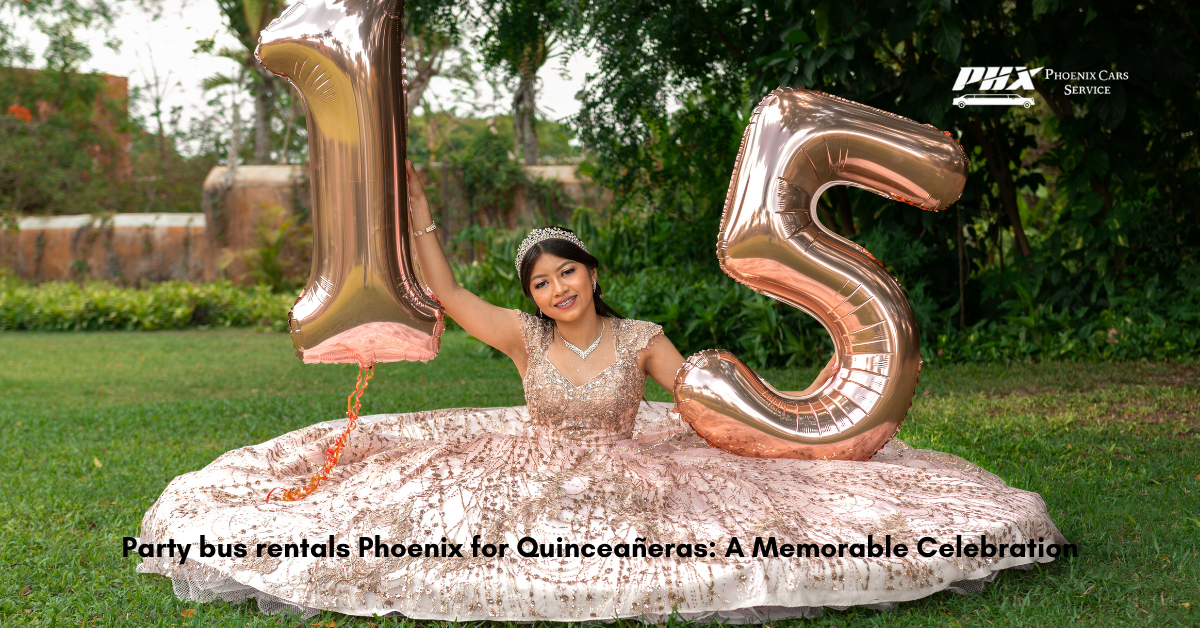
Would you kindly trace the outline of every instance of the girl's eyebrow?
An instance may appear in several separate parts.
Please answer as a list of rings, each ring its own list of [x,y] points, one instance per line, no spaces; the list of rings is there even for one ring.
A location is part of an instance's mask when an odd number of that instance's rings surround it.
[[[561,270],[565,266],[569,264],[576,263],[572,260],[567,260],[560,264],[556,270]],[[530,278],[531,281],[535,279],[542,278],[548,276],[544,273],[535,275]]]

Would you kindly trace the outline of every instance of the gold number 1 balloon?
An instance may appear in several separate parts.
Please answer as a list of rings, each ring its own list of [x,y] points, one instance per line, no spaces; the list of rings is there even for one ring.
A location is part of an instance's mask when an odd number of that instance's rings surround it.
[[[736,454],[758,457],[867,460],[895,435],[910,406],[920,369],[919,336],[912,310],[897,281],[865,249],[826,230],[817,219],[816,204],[821,194],[834,185],[852,185],[935,212],[958,200],[965,183],[967,159],[959,143],[933,127],[816,91],[786,88],[772,92],[756,109],[746,130],[727,198],[716,249],[724,272],[750,288],[810,314],[822,323],[834,340],[836,372],[824,372],[821,379],[800,396],[782,395],[728,351],[706,350],[689,357],[677,375],[674,392],[678,412],[710,444]]]
[[[300,0],[263,31],[256,56],[267,69],[290,80],[302,94],[306,106],[313,203],[313,267],[308,283],[288,316],[296,354],[306,362],[356,362],[363,366],[377,362],[431,359],[437,354],[444,313],[417,280],[412,263],[404,161],[406,126],[402,16],[403,0]]]

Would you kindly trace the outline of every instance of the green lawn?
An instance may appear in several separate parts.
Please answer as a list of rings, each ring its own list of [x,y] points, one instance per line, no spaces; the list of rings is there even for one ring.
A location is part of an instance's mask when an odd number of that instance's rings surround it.
[[[0,625],[337,626],[389,625],[412,622],[323,616],[297,624],[295,616],[262,616],[254,604],[196,604],[177,601],[166,578],[135,573],[135,558],[121,558],[121,537],[137,534],[142,515],[173,476],[202,467],[223,452],[343,413],[356,368],[348,365],[301,365],[285,335],[240,330],[140,333],[0,333],[0,527]],[[1080,548],[1080,557],[1029,571],[1004,573],[980,595],[965,598],[946,592],[884,612],[851,609],[792,624],[871,626],[1052,626],[1077,622],[1086,625],[1199,625],[1200,614],[1200,370],[1169,364],[1053,364],[928,367],[901,437],[914,445],[952,452],[984,466],[1016,486],[1041,493],[1062,532]],[[381,364],[364,398],[364,414],[459,406],[523,404],[516,368],[461,334],[447,334],[442,355],[428,364]],[[803,389],[816,370],[764,373],[781,388]],[[648,397],[663,400],[669,396],[653,384]]]

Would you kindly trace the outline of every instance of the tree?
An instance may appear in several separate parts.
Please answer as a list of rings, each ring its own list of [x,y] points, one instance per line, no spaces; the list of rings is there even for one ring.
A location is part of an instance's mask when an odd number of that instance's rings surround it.
[[[66,72],[77,70],[80,63],[90,58],[91,54],[85,43],[76,36],[78,31],[88,29],[99,29],[105,38],[104,45],[116,49],[121,43],[112,34],[115,16],[112,5],[101,0],[89,4],[72,0],[0,0],[0,12],[34,21],[38,30],[48,39],[46,58],[48,68]],[[27,65],[33,61],[33,56],[27,43],[18,36],[19,24],[0,18],[0,66]],[[143,9],[157,9],[157,3],[151,0],[138,0],[137,4]]]
[[[475,77],[471,69],[470,61],[465,52],[459,48],[460,40],[457,30],[448,28],[444,25],[414,24],[410,19],[406,28],[406,59],[408,78],[408,90],[406,98],[407,111],[410,116],[421,103],[426,89],[433,78],[439,76],[453,80],[462,81],[470,85],[474,83]],[[448,61],[448,55],[453,52],[458,53],[454,59]]]
[[[470,56],[459,47],[461,37],[456,25],[467,18],[466,8],[454,6],[454,15],[448,20],[445,15],[425,15],[409,13],[405,23],[406,65],[408,85],[406,99],[407,113],[411,116],[417,106],[423,106],[426,120],[426,132],[425,143],[429,153],[430,161],[436,161],[437,147],[440,143],[437,114],[432,109],[432,104],[424,98],[426,89],[433,78],[439,76],[465,83],[472,88],[476,78],[471,66]],[[453,53],[454,59],[447,59]]]
[[[20,215],[112,211],[127,202],[124,186],[110,184],[123,177],[128,163],[122,149],[122,133],[128,130],[129,122],[124,98],[116,98],[100,76],[80,72],[80,66],[91,57],[91,50],[78,34],[83,29],[99,29],[106,37],[106,44],[115,47],[119,42],[111,38],[113,15],[109,5],[52,0],[0,1],[0,14],[31,20],[47,40],[42,70],[28,70],[17,67],[0,67],[0,112],[7,114],[0,118],[0,226],[13,227]],[[0,19],[0,66],[29,66],[36,60],[27,43],[21,39],[16,20]]]
[[[203,79],[201,85],[205,91],[215,90],[224,87],[229,87],[231,102],[232,119],[230,125],[230,138],[228,152],[228,164],[231,172],[236,170],[240,160],[242,123],[240,117],[240,109],[238,101],[238,93],[251,88],[253,84],[250,72],[244,64],[239,66],[236,74],[216,74]],[[227,48],[223,48],[216,54],[240,63],[244,56],[244,51]],[[220,95],[216,100],[210,101],[210,105],[219,102]]]
[[[494,67],[503,67],[518,82],[513,97],[513,116],[516,133],[516,153],[522,155],[526,165],[537,165],[538,147],[536,129],[536,90],[537,72],[549,58],[558,38],[572,29],[571,15],[562,0],[506,0],[498,4],[483,3],[485,31],[480,43],[485,62]]]
[[[168,158],[167,143],[163,118],[163,102],[167,95],[180,83],[171,84],[171,73],[169,69],[166,75],[160,77],[155,63],[153,50],[147,46],[149,63],[151,71],[148,76],[142,68],[144,84],[142,88],[149,98],[151,107],[151,115],[156,121],[157,148],[160,161],[165,165]]]
[[[937,215],[886,208],[887,201],[854,192],[836,194],[822,221],[846,235],[859,233],[874,246],[892,247],[914,277],[925,278],[945,313],[961,302],[980,314],[998,311],[998,301],[985,308],[982,300],[999,298],[1011,284],[1022,282],[1046,305],[1062,308],[1108,308],[1123,290],[1155,276],[1170,277],[1180,264],[1190,264],[1200,232],[1188,215],[1197,191],[1198,144],[1188,125],[1200,115],[1195,62],[1200,51],[1199,9],[1159,2],[1135,4],[1107,1],[1009,3],[993,0],[971,3],[940,1],[866,3],[841,0],[696,1],[608,0],[584,4],[582,19],[587,38],[599,52],[600,72],[587,89],[578,122],[581,138],[597,157],[599,176],[630,200],[664,172],[688,170],[650,159],[660,141],[688,135],[688,112],[667,113],[666,102],[682,95],[706,99],[709,112],[726,105],[743,111],[777,85],[804,85],[938,126],[956,136],[972,158],[972,173],[957,212]],[[1029,110],[995,107],[961,110],[952,106],[953,84],[962,67],[1004,66],[1095,72],[1102,69],[1128,72],[1128,79],[1111,83],[1111,95],[1068,96],[1064,81],[1035,77],[1039,106]],[[976,276],[960,299],[957,260],[961,246],[967,246],[965,272]],[[715,226],[721,205],[707,199],[700,211]],[[1039,214],[1031,213],[1038,189],[1051,194]],[[712,199],[728,181],[713,180],[713,191],[693,198]],[[708,238],[689,250],[698,255],[714,241]],[[1039,223],[1038,239],[1030,237],[1027,220]],[[712,157],[696,153],[680,157],[695,163]],[[1004,267],[1005,249],[1018,258]],[[987,264],[999,257],[1001,273]]]
[[[241,44],[241,50],[222,49],[219,54],[233,59],[246,70],[246,75],[250,80],[248,87],[254,96],[255,103],[253,164],[270,164],[271,138],[271,121],[280,89],[280,80],[260,64],[254,56],[260,34],[286,7],[285,0],[217,0],[219,8],[225,17],[228,30]],[[197,42],[199,51],[212,52],[216,42],[211,39]]]

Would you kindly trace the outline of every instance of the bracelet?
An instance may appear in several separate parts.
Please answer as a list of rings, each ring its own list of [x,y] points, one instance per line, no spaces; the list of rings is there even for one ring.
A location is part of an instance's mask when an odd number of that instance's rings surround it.
[[[429,233],[433,231],[437,228],[436,222],[432,222],[431,225],[423,230],[414,231],[413,233],[414,237],[419,237],[425,234]]]

